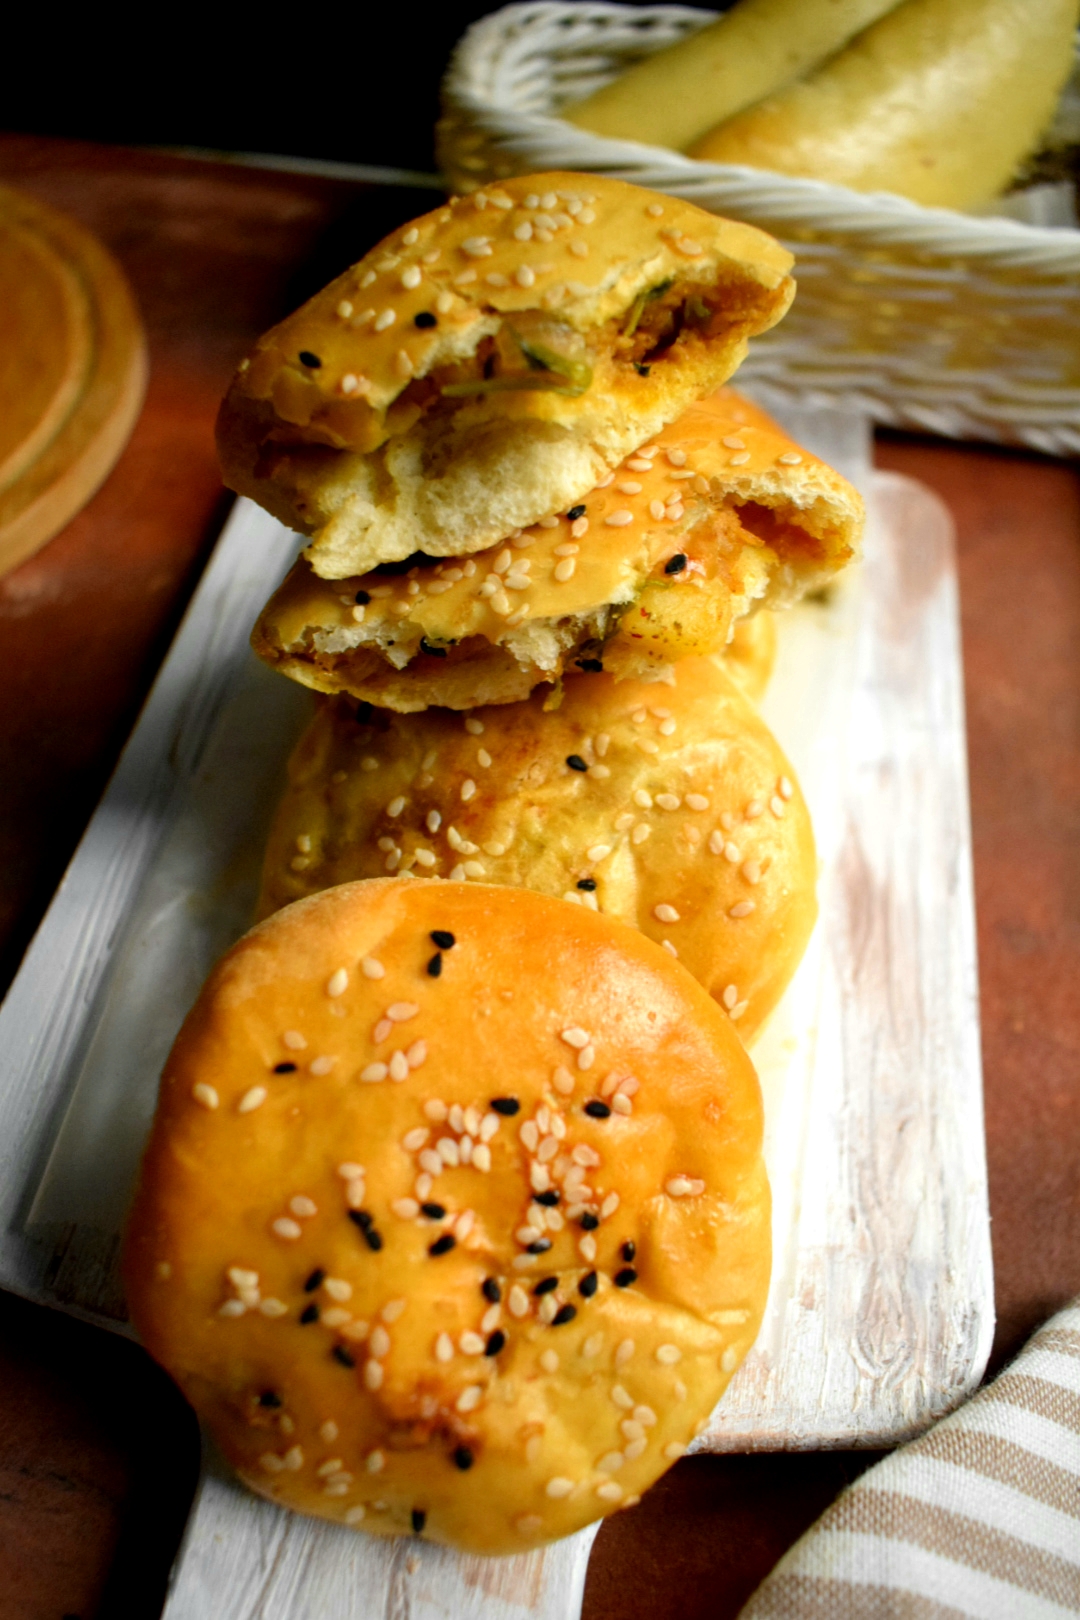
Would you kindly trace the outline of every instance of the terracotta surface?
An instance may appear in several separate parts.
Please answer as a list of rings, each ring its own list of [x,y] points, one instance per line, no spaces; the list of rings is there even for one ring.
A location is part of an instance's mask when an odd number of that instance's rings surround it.
[[[129,273],[151,338],[151,382],[146,408],[122,460],[89,507],[41,553],[0,584],[0,871],[0,971],[6,984],[93,807],[213,541],[224,510],[211,447],[214,409],[232,366],[253,335],[426,199],[27,137],[0,137],[0,177],[71,213],[100,233]],[[953,509],[960,541],[992,1207],[1001,1323],[995,1357],[1011,1353],[1035,1324],[1080,1287],[1080,491],[1073,469],[1034,457],[888,437],[879,461],[926,480]],[[8,1620],[156,1615],[197,1467],[195,1428],[180,1400],[136,1348],[75,1322],[0,1295],[0,1613]],[[640,1506],[608,1523],[596,1543],[586,1593],[585,1620],[725,1620],[869,1454],[697,1458],[678,1465]]]

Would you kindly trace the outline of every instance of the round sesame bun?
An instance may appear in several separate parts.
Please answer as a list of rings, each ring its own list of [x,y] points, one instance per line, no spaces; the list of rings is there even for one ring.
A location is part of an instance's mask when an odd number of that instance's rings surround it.
[[[225,481],[312,539],[306,555],[317,575],[342,579],[421,550],[436,557],[467,554],[580,499],[629,452],[730,376],[745,355],[748,339],[779,321],[792,298],[791,256],[765,233],[616,180],[557,173],[515,179],[451,202],[398,231],[262,339],[237,372],[218,419],[219,448]]]
[[[125,1276],[132,1317],[149,1350],[175,1378],[245,1482],[283,1506],[385,1535],[414,1534],[483,1554],[520,1552],[636,1501],[702,1427],[758,1331],[770,1270],[769,1193],[761,1154],[762,1106],[756,1075],[730,1024],[680,965],[637,932],[560,900],[489,886],[386,880],[346,885],[287,909],[248,934],[213,971],[170,1054],[128,1231]]]
[[[265,859],[261,913],[343,881],[401,872],[522,886],[583,904],[637,927],[670,950],[727,1011],[747,1041],[771,1011],[799,962],[816,918],[816,856],[809,816],[789,763],[763,720],[715,660],[704,658],[681,662],[670,685],[583,675],[566,682],[559,707],[546,711],[538,695],[520,705],[489,707],[463,717],[441,709],[402,717],[338,701],[323,706],[289,761],[289,786],[272,828]]]
[[[340,692],[406,713],[434,705],[462,709],[525,698],[536,685],[576,671],[605,669],[621,677],[653,675],[683,657],[723,650],[737,622],[760,607],[785,607],[828,582],[856,554],[865,513],[860,495],[845,479],[792,441],[770,417],[730,389],[697,403],[625,461],[580,503],[476,555],[438,563],[423,556],[395,574],[370,573],[343,581],[323,581],[302,558],[259,617],[252,646],[271,666],[319,691]]]

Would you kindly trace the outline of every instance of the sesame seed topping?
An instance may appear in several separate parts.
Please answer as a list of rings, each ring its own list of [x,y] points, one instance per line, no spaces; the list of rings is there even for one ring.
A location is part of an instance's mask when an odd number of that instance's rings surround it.
[[[360,1071],[360,1081],[375,1083],[385,1080],[389,1072],[388,1064],[380,1062],[373,1062]]]
[[[778,456],[778,462],[785,465],[796,465],[801,463],[803,458],[800,454],[793,452],[785,452]]]
[[[278,1074],[283,1074],[294,1073],[297,1069],[297,1065],[292,1062],[281,1062],[273,1066],[273,1073]]]
[[[729,465],[734,466],[744,465],[751,460],[751,453],[747,450],[743,450],[732,455],[729,459]]]
[[[682,1358],[682,1351],[674,1344],[667,1343],[659,1345],[655,1352],[655,1359],[663,1365],[676,1365]]]
[[[512,1117],[520,1111],[521,1104],[518,1099],[511,1097],[499,1097],[491,1100],[490,1107],[498,1114],[508,1117]]]
[[[749,900],[741,900],[728,909],[728,916],[734,919],[740,920],[752,914],[756,908],[754,902]]]
[[[637,1271],[631,1267],[624,1267],[614,1274],[613,1279],[615,1286],[621,1289],[631,1286],[637,1279],[638,1275]]]
[[[433,1257],[438,1257],[448,1252],[456,1246],[456,1239],[452,1233],[444,1232],[436,1241],[429,1246],[428,1253]]]
[[[461,245],[461,251],[469,257],[480,258],[492,255],[493,251],[489,238],[482,237],[471,237],[464,240]]]
[[[605,517],[604,522],[606,526],[621,527],[631,524],[634,520],[634,514],[626,509],[619,509]]]
[[[561,1499],[570,1495],[574,1488],[574,1482],[562,1476],[555,1476],[548,1480],[545,1487],[546,1495],[553,1499]]]
[[[385,330],[392,326],[396,320],[396,311],[391,308],[388,308],[379,313],[375,318],[374,329],[380,332]]]
[[[576,570],[576,558],[571,556],[561,558],[553,570],[553,576],[557,582],[562,583],[568,582],[573,576]]]
[[[483,1397],[483,1388],[479,1385],[467,1386],[455,1404],[457,1411],[464,1413],[475,1409],[480,1403]]]
[[[664,923],[673,923],[680,921],[680,915],[676,908],[667,903],[659,903],[653,909],[654,918]]]
[[[286,1217],[280,1217],[271,1222],[271,1229],[275,1234],[283,1239],[293,1241],[299,1239],[302,1234],[302,1229],[296,1221]]]

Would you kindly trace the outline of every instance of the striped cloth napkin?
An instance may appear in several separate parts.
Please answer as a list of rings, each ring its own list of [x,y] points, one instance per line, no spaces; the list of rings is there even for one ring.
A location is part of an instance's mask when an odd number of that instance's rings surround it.
[[[1007,1370],[954,1414],[868,1471],[840,1497],[783,1558],[741,1612],[740,1620],[1031,1620],[1060,1620],[1080,1614],[1080,1299],[1046,1323]]]

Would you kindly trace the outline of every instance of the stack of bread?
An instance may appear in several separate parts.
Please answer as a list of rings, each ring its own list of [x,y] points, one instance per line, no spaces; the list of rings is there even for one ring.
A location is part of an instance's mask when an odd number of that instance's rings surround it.
[[[293,759],[266,855],[260,922],[212,974],[172,1053],[128,1237],[127,1279],[135,1321],[249,1484],[285,1505],[385,1534],[414,1532],[482,1553],[519,1551],[633,1502],[698,1432],[758,1332],[771,1254],[759,1087],[745,1048],[793,974],[816,917],[813,831],[793,771],[754,707],[771,665],[771,611],[828,582],[857,550],[863,509],[853,489],[725,385],[755,334],[781,318],[793,294],[789,255],[763,233],[615,181],[553,173],[506,182],[403,227],[260,342],[238,371],[218,423],[226,480],[308,537],[301,559],[260,616],[253,643],[263,659],[325,696]]]

